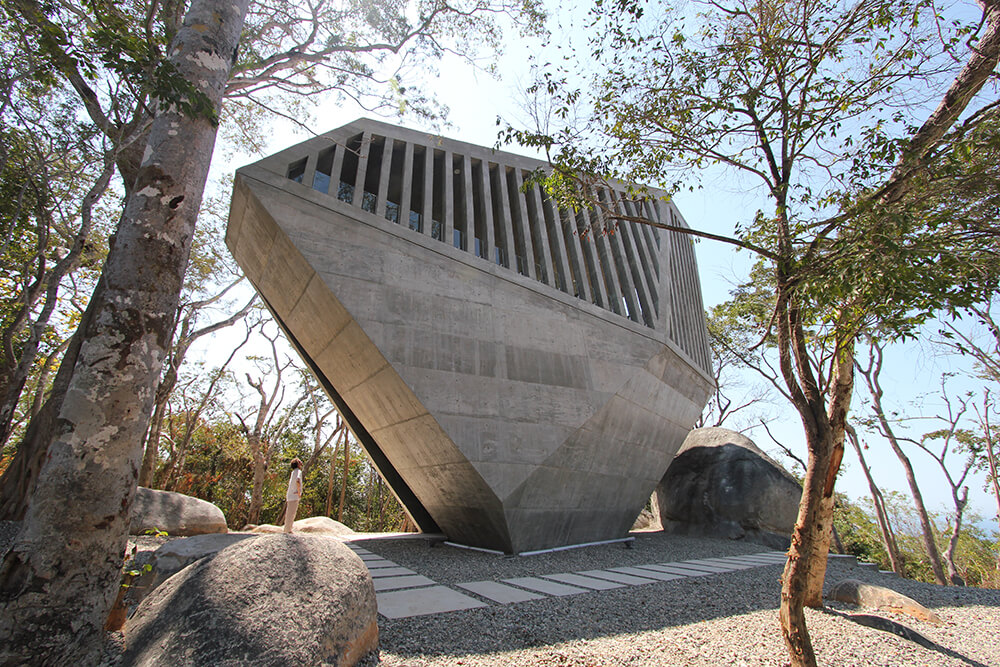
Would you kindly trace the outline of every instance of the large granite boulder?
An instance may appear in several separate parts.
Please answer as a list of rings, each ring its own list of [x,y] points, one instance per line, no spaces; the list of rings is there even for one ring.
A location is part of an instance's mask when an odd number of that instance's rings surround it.
[[[333,536],[354,535],[355,531],[343,524],[331,518],[323,516],[315,516],[293,522],[293,532],[329,535]],[[254,533],[265,534],[284,533],[283,526],[267,524],[248,525],[243,529]]]
[[[722,428],[692,429],[656,489],[655,500],[664,530],[684,534],[747,540],[778,549],[787,549],[796,518],[802,487],[788,472],[741,434]]]
[[[133,579],[124,598],[126,606],[130,608],[138,604],[164,581],[192,563],[222,550],[245,539],[258,537],[248,533],[217,533],[192,536],[171,540],[152,552],[143,552],[127,565],[126,569],[140,571],[140,575]]]
[[[126,648],[122,664],[190,666],[213,665],[352,665],[378,651],[377,608],[373,582],[362,560],[338,540],[313,535],[263,535],[242,541],[194,563],[159,586],[140,605],[125,627]]]
[[[228,532],[225,516],[220,508],[209,502],[179,493],[149,489],[144,487],[138,487],[131,511],[130,534],[139,535],[149,530],[163,531],[172,536],[185,536]]]

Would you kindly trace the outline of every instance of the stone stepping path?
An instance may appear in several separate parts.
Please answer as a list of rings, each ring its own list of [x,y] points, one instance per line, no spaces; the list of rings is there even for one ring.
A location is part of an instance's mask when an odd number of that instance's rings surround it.
[[[434,614],[490,606],[489,602],[506,605],[554,597],[568,596],[626,587],[650,584],[785,563],[785,552],[765,552],[740,556],[702,559],[646,565],[613,567],[608,569],[512,578],[496,581],[480,581],[454,584],[455,588],[443,585],[347,541],[347,546],[361,557],[371,574],[375,588],[379,614],[391,619]],[[460,592],[456,588],[469,592],[477,597]]]

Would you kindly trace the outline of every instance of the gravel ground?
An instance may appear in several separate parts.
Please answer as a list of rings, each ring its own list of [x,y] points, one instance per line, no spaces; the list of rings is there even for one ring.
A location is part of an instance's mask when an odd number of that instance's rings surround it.
[[[605,665],[788,665],[788,660],[777,624],[781,566],[768,566],[716,575],[522,603],[398,620],[380,619],[382,662],[388,666]],[[843,559],[832,559],[828,568],[828,586],[848,577],[890,587],[935,610],[945,623],[939,627],[905,616],[877,612],[925,635],[940,647],[934,651],[890,634],[858,625],[846,616],[860,610],[835,602],[825,611],[807,610],[807,621],[821,664],[844,666],[906,665],[1000,665],[1000,590],[945,588],[901,579]],[[610,545],[529,557],[507,558],[441,546],[430,548],[424,540],[372,540],[361,543],[366,548],[444,584],[652,563],[758,552],[766,549],[743,543],[650,534],[639,535],[632,549]]]
[[[391,667],[428,667],[446,665],[478,667],[550,665],[580,667],[628,665],[730,667],[789,664],[777,622],[781,566],[767,566],[721,574],[529,602],[397,620],[379,619],[382,664]],[[933,609],[945,622],[940,627],[906,616],[863,610],[891,618],[931,639],[939,648],[928,649],[894,635],[859,625],[847,617],[860,609],[834,602],[824,610],[806,610],[807,622],[822,666],[910,666],[963,665],[1000,667],[1000,591],[943,587],[906,580],[855,563],[850,559],[831,559],[827,574],[828,587],[848,577],[892,588]],[[526,557],[506,557],[439,545],[432,548],[428,539],[369,539],[358,545],[445,584],[754,553],[767,550],[747,543],[639,533],[631,549],[614,544]],[[113,665],[122,641],[120,633],[109,634],[104,665]],[[165,538],[133,537],[128,548],[155,549]],[[0,521],[0,553],[4,552],[15,527]]]

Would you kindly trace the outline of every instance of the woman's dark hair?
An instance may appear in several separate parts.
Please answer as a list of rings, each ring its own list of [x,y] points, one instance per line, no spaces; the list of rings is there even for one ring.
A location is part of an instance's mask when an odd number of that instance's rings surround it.
[[[300,459],[296,458],[294,458],[290,463],[292,469],[296,469],[301,467],[302,463]]]

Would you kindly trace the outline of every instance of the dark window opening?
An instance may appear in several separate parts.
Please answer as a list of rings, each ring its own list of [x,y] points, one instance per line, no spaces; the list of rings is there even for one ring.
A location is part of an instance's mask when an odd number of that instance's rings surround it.
[[[431,235],[435,240],[444,241],[444,227],[443,222],[445,213],[444,208],[445,180],[445,152],[435,150],[433,158],[433,174]]]
[[[576,240],[577,232],[574,226],[573,219],[570,213],[565,208],[558,211],[563,232],[563,237],[573,284],[573,293],[575,297],[583,299],[585,295],[581,288],[584,283],[583,273],[580,266],[580,259],[577,254],[576,249]]]
[[[324,150],[319,153],[312,184],[313,189],[322,193],[328,193],[331,181],[332,167],[336,148],[335,146]]]
[[[453,180],[454,232],[454,247],[467,251],[468,224],[466,202],[466,188],[464,174],[464,156],[453,154],[452,159],[451,172]]]
[[[553,210],[553,202],[548,198],[547,194],[543,189],[539,188],[542,204],[543,219],[551,253],[556,287],[565,292],[569,291],[562,268],[562,260],[564,249],[560,247],[560,236],[557,229],[558,222],[554,219]]]
[[[385,218],[399,225],[402,221],[401,210],[401,203],[403,199],[403,191],[404,187],[403,180],[405,148],[405,143],[397,141],[392,141],[391,160],[387,190],[387,196]]]
[[[303,179],[307,162],[307,158],[303,158],[293,163],[288,167],[287,178],[301,184]]]
[[[367,167],[364,176],[364,181],[361,205],[362,209],[371,213],[376,213],[378,197],[379,181],[380,181],[383,151],[386,138],[372,135],[368,151]]]
[[[595,265],[595,257],[596,247],[593,240],[594,233],[590,226],[588,213],[581,209],[576,215],[576,230],[579,237],[582,252],[585,266],[584,274],[590,287],[592,302],[596,305],[603,307],[599,283],[600,277],[599,271]]]
[[[536,193],[538,185],[530,186],[524,194],[526,201],[528,230],[532,243],[533,258],[536,278],[542,282],[548,282],[546,259],[544,255],[545,246],[542,237],[543,232],[542,227],[543,223],[541,213],[538,209]],[[531,176],[528,172],[522,172],[522,182]]]
[[[408,225],[410,229],[419,232],[423,232],[424,189],[425,181],[425,171],[426,149],[421,146],[414,146],[410,201],[410,209],[408,213]]]
[[[523,194],[517,189],[514,170],[506,167],[506,181],[511,217],[510,223],[512,228],[515,248],[514,247],[515,269],[522,275],[529,276],[528,260],[525,243],[522,232],[526,226],[523,219],[520,198]]]
[[[337,194],[337,198],[348,203],[353,203],[354,191],[354,185],[356,181],[362,140],[362,135],[359,134],[352,137],[347,141],[340,175]]]
[[[504,214],[503,199],[503,182],[498,165],[490,163],[489,168],[491,203],[493,209],[494,237],[495,247],[494,260],[499,266],[510,267],[507,247],[506,225],[510,223]]]
[[[488,237],[487,230],[487,208],[488,204],[483,189],[483,164],[481,160],[472,160],[471,165],[473,212],[474,222],[473,226],[474,246],[474,252],[477,257],[489,259],[489,250],[487,246]]]

